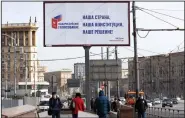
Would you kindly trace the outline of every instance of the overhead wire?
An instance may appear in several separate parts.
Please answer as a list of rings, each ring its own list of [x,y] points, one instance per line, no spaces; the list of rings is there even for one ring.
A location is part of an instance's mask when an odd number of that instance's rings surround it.
[[[140,7],[136,7],[138,8],[149,11],[155,13],[166,16],[172,18],[183,21],[184,23],[184,19],[176,17],[166,14],[155,11],[145,8]]]
[[[158,17],[150,13],[145,11],[142,9],[138,8],[139,10],[149,15],[154,17],[155,18],[164,22],[174,27],[179,28],[179,27],[169,22]]]
[[[139,31],[136,31],[137,35],[141,38],[145,38],[149,35],[150,31],[148,31],[146,35],[142,37],[138,32]]]

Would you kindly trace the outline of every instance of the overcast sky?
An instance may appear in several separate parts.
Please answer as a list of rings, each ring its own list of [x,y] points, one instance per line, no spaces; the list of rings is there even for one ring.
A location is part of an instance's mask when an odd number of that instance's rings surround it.
[[[39,28],[37,32],[37,42],[38,58],[39,60],[46,59],[58,59],[84,56],[84,49],[81,47],[77,48],[67,47],[49,48],[43,47],[43,2],[2,2],[2,24],[9,22],[10,23],[28,23],[31,15],[33,23],[34,21],[34,17],[37,17],[38,24]],[[183,45],[184,33],[181,31],[174,31],[172,32],[150,32],[146,38],[138,38],[138,45],[139,51],[138,49],[139,56],[146,56],[164,53],[169,53],[171,50],[178,51],[177,45],[182,52],[183,50]],[[184,20],[184,6],[183,2],[137,2],[136,6],[156,11],[162,13],[167,14]],[[149,29],[158,28],[175,28],[175,27],[153,17],[140,10],[136,11],[137,24],[137,28],[144,28]],[[73,69],[73,64],[79,62],[84,62],[84,58],[79,59],[62,61],[45,62],[41,62],[41,66],[42,65],[48,66],[49,71],[59,70],[65,68]],[[133,38],[131,35],[131,46],[123,47],[118,47],[119,58],[129,57],[133,57],[134,53],[133,52]],[[180,28],[184,28],[184,21],[157,14],[152,12],[146,11],[176,26]],[[91,53],[99,54],[101,51],[101,47],[92,47],[90,50]],[[139,35],[143,37],[148,33],[146,32],[139,32]],[[92,59],[100,59],[101,55],[90,57]],[[127,64],[128,63],[123,63],[123,67],[127,69]],[[131,18],[131,33],[132,31],[132,17]],[[113,52],[111,58],[114,58],[114,54]],[[110,50],[111,51],[113,50],[113,46]],[[104,53],[106,50],[104,47]],[[123,60],[125,62],[128,60]],[[132,16],[132,12],[131,15]]]

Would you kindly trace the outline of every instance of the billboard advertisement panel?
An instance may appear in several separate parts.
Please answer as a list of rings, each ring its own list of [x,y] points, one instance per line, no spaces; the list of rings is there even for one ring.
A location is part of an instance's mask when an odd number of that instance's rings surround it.
[[[130,46],[130,8],[129,2],[123,1],[90,1],[80,1],[82,2],[76,1],[62,1],[58,2],[46,1],[44,3],[44,11],[44,46],[47,47],[73,46]]]

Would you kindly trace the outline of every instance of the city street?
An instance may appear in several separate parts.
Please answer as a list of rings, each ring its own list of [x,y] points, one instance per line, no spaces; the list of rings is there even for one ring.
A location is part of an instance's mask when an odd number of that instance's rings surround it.
[[[172,117],[179,118],[183,118],[184,116],[184,110],[183,112],[184,108],[184,101],[180,100],[182,101],[179,101],[179,104],[177,104],[172,107],[168,107],[162,108],[162,104],[155,105],[154,107],[148,108],[147,113],[151,115],[146,115],[150,117],[154,117],[157,116],[155,117],[162,116],[168,118],[174,118]]]

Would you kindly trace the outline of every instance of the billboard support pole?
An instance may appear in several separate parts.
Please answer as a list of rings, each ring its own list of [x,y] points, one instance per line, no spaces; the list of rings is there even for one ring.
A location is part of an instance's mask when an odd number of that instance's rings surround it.
[[[134,44],[134,60],[135,64],[134,62],[135,68],[135,80],[136,84],[135,82],[136,96],[136,100],[139,96],[139,72],[138,65],[139,67],[138,62],[137,47],[137,40],[136,29],[137,31],[136,26],[136,14],[135,7],[135,3],[133,0],[132,5],[133,19],[133,30]]]
[[[90,76],[89,72],[90,74],[89,68],[90,70],[89,61],[90,61],[89,58],[89,54],[90,46],[84,46],[85,54],[85,71],[86,69],[85,74],[85,92],[86,96],[85,94],[86,98],[86,107],[89,112],[90,110],[90,92],[91,94],[89,87],[90,87],[89,83],[90,85],[90,79],[89,81],[90,77]]]

